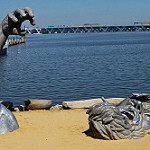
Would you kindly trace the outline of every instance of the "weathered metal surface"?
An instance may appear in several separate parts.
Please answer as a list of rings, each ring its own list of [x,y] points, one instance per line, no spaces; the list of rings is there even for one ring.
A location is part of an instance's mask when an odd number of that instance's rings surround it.
[[[134,95],[126,99],[117,106],[113,104],[108,102],[103,98],[102,97],[103,102],[93,105],[87,112],[88,115],[89,113],[89,129],[86,133],[91,136],[97,138],[101,138],[109,140],[113,140],[129,138],[134,138],[134,139],[143,137],[144,136],[148,133],[150,132],[146,131],[150,129],[150,106],[141,102],[144,101],[149,100],[149,95],[147,96],[144,94],[141,95]]]
[[[19,126],[15,117],[11,111],[7,109],[4,105],[0,104],[0,134],[3,134],[8,132],[13,131],[19,128]]]

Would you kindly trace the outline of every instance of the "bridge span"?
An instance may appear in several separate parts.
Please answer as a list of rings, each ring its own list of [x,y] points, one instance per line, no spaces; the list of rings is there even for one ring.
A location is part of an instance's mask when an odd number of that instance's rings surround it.
[[[49,34],[66,33],[82,33],[99,32],[131,32],[142,31],[140,32],[146,31],[150,31],[150,25],[110,25],[102,26],[98,25],[100,26],[70,26],[72,27],[64,26],[56,27],[40,28],[25,28],[26,33],[29,34]]]

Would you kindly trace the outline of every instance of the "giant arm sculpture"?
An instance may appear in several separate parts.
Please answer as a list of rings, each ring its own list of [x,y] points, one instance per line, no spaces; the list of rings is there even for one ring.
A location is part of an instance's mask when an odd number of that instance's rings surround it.
[[[22,9],[19,8],[12,12],[7,15],[4,19],[0,25],[0,51],[1,51],[9,35],[25,35],[25,33],[21,31],[21,26],[22,22],[26,21],[24,20],[29,20],[32,25],[35,25],[34,16],[34,14],[31,8],[27,7],[26,7]]]
[[[26,8],[20,9],[19,8],[12,12],[7,15],[2,22],[2,24],[0,24],[0,53],[9,35],[23,35],[26,34],[21,31],[21,25],[23,21],[28,20],[29,20],[32,25],[34,25],[35,24],[34,19],[34,15],[32,9],[28,7],[24,7]],[[0,104],[0,134],[3,134],[8,132],[13,131],[19,128],[18,122],[17,121],[15,117],[11,111],[7,109],[4,105]]]
[[[144,104],[143,101],[147,99],[149,102],[150,95],[146,94],[134,94],[134,95],[128,98],[123,101],[117,106],[108,102],[103,98],[102,97],[103,102],[94,105],[86,112],[89,116],[89,130],[85,133],[95,138],[99,138],[103,139],[112,140],[122,139],[131,138],[135,139],[140,138],[144,136],[149,133],[148,130],[150,130],[150,105]]]

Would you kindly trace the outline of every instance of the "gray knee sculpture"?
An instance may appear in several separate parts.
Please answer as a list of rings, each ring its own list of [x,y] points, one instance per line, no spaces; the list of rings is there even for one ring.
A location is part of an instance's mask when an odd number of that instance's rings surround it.
[[[144,136],[148,133],[150,132],[146,131],[150,129],[150,106],[143,103],[140,99],[142,100],[145,95],[144,93],[143,95],[139,95],[130,97],[121,102],[118,106],[116,106],[108,102],[103,98],[102,97],[103,102],[93,105],[87,112],[88,115],[89,113],[89,129],[87,132],[87,134],[95,138],[100,138],[109,140],[113,140],[131,138],[135,139],[140,138]]]
[[[0,104],[0,134],[3,134],[8,132],[13,131],[19,128],[19,126],[15,117],[11,111],[7,109],[4,105]]]

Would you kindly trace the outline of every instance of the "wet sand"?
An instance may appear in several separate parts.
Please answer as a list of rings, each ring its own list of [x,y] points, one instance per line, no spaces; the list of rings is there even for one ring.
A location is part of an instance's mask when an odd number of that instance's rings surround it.
[[[38,111],[18,112],[13,112],[18,121],[20,127],[18,130],[4,134],[5,135],[0,135],[0,149],[5,150],[34,150],[102,150],[150,150],[150,135],[146,135],[146,136],[140,139],[136,140],[132,139],[118,140],[109,140],[95,139],[91,137],[85,135],[83,132],[87,130],[89,126],[88,125],[88,115],[86,115],[86,110],[53,110],[51,111],[42,110]]]

